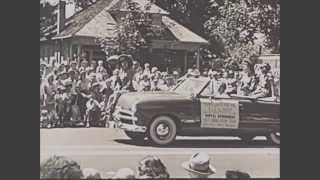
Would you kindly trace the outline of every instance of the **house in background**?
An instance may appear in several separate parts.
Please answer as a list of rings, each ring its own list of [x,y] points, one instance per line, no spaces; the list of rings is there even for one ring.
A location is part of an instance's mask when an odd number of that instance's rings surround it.
[[[96,41],[98,37],[115,37],[115,27],[121,17],[126,13],[125,6],[125,0],[99,0],[86,9],[78,12],[66,19],[66,3],[60,0],[57,6],[57,23],[48,27],[44,37],[40,37],[40,58],[49,60],[51,56],[59,61],[67,59],[68,60],[81,56],[89,60],[106,60],[106,54],[101,50]],[[158,66],[161,70],[165,70],[166,66],[170,63],[170,67],[176,67],[180,68],[184,71],[193,64],[197,64],[199,67],[200,62],[199,55],[196,59],[194,55],[202,45],[208,45],[208,41],[199,36],[169,17],[168,12],[153,4],[148,12],[152,14],[152,23],[162,26],[168,35],[164,38],[160,39],[153,39],[146,49],[149,53],[139,60],[142,64],[147,61],[152,65]],[[132,0],[143,6],[147,0]]]

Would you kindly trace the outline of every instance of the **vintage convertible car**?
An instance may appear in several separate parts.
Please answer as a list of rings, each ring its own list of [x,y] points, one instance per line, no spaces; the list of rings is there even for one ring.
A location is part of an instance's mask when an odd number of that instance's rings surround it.
[[[177,135],[184,136],[233,136],[240,137],[243,141],[248,142],[252,140],[255,136],[266,136],[269,141],[280,146],[280,99],[275,97],[255,99],[248,97],[230,96],[232,97],[220,97],[211,95],[211,82],[209,78],[203,77],[198,78],[189,78],[179,83],[176,87],[169,91],[147,92],[132,92],[121,95],[117,102],[113,117],[116,123],[117,127],[124,130],[127,136],[135,140],[141,140],[147,138],[157,145],[167,145],[173,142]]]

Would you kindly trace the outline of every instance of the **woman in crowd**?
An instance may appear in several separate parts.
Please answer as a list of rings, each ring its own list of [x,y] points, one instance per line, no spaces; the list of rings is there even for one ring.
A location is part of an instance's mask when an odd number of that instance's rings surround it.
[[[239,76],[237,94],[241,96],[249,96],[254,90],[256,82],[255,79],[252,69],[251,64],[248,60],[245,60],[242,64],[242,71]]]

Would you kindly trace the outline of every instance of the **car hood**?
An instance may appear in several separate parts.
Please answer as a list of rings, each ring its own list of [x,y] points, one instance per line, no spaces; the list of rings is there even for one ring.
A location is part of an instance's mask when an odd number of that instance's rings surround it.
[[[118,101],[117,105],[121,106],[123,108],[129,109],[135,104],[148,101],[167,101],[184,100],[188,100],[192,98],[185,95],[178,94],[174,92],[170,91],[157,91],[155,92],[132,92],[121,95]]]

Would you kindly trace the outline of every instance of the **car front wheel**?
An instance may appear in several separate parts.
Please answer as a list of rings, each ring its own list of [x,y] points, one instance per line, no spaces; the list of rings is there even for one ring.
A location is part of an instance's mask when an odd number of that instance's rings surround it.
[[[167,116],[158,116],[160,117],[155,118],[150,125],[150,126],[148,130],[148,134],[151,141],[157,145],[160,145],[165,146],[163,145],[168,145],[174,141],[176,136],[177,131],[177,127],[176,124],[173,119]]]
[[[145,134],[137,132],[125,131],[125,134],[130,138],[133,140],[139,141],[143,141],[145,137]]]

